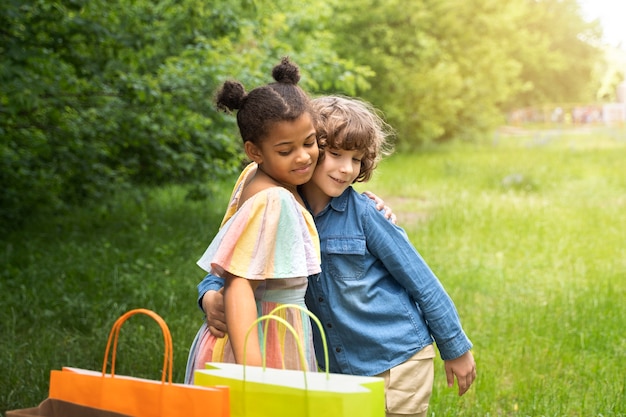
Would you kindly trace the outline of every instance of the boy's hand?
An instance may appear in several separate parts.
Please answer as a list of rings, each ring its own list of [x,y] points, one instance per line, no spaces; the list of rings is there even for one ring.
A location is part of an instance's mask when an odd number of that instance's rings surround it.
[[[396,224],[396,215],[392,211],[390,207],[385,205],[384,201],[379,197],[373,193],[369,191],[365,191],[362,193],[377,203],[376,204],[376,208],[380,211],[384,210],[385,217],[389,220],[394,224]]]
[[[209,331],[216,337],[220,338],[224,337],[227,332],[227,328],[225,314],[223,294],[223,288],[218,291],[212,290],[207,291],[203,296],[202,301],[202,308],[205,313],[207,322],[209,326]]]
[[[467,392],[476,378],[476,365],[471,350],[456,359],[445,361],[445,368],[448,386],[453,388],[454,382],[454,377],[456,376],[459,388],[459,396],[461,396]]]

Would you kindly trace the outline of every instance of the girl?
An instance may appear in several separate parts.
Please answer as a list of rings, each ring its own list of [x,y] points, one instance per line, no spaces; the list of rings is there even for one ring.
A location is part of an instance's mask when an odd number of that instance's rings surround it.
[[[227,111],[237,110],[237,121],[247,155],[254,163],[244,170],[237,182],[219,232],[198,262],[200,267],[224,279],[224,304],[228,336],[219,339],[211,335],[206,324],[201,327],[192,345],[187,365],[186,382],[193,383],[193,371],[204,367],[205,362],[232,362],[260,366],[264,354],[268,367],[294,369],[302,369],[296,341],[283,327],[271,321],[268,329],[266,350],[262,353],[260,345],[262,325],[256,326],[248,337],[248,344],[244,351],[244,341],[246,333],[258,316],[266,314],[281,303],[304,305],[304,296],[307,286],[307,277],[320,273],[319,241],[311,215],[307,212],[296,188],[310,179],[317,163],[319,152],[309,97],[298,87],[299,69],[285,57],[272,72],[276,82],[252,90],[247,94],[240,82],[226,81],[217,96],[217,108]],[[305,370],[316,371],[316,364],[309,317],[299,310],[287,309],[278,314],[294,326],[305,349],[306,363]]]

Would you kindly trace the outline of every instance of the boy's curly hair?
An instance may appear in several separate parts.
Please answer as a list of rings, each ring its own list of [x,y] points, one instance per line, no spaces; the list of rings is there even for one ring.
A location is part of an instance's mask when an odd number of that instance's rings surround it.
[[[320,150],[328,149],[349,150],[358,150],[364,153],[361,163],[361,170],[354,182],[365,182],[370,179],[378,163],[382,158],[392,152],[392,147],[390,140],[394,133],[392,128],[382,118],[373,106],[365,101],[354,98],[334,95],[319,97],[312,100],[313,111],[318,115],[314,121],[317,133]],[[320,161],[324,155],[320,152]]]

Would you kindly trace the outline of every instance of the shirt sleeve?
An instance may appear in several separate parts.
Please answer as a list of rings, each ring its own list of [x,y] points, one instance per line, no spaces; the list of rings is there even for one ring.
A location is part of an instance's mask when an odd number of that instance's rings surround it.
[[[471,349],[472,345],[462,328],[456,307],[439,280],[416,249],[409,240],[404,230],[387,220],[382,213],[377,212],[373,204],[368,204],[364,216],[364,227],[368,250],[381,261],[390,274],[409,294],[421,310],[428,325],[430,333],[435,340],[443,360],[453,359],[460,356]]]
[[[198,298],[197,302],[200,309],[203,310],[202,305],[202,299],[205,293],[211,290],[219,291],[224,285],[224,279],[217,276],[211,274],[207,274],[201,282],[197,286],[198,294]]]

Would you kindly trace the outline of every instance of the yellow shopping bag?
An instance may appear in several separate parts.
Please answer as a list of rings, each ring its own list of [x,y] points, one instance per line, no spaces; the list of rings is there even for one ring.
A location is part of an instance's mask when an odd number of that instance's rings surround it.
[[[262,367],[256,367],[234,364],[210,362],[206,364],[206,369],[195,370],[195,384],[206,386],[226,386],[230,387],[231,417],[385,417],[384,381],[382,378],[337,374],[326,372],[308,372],[266,368],[264,362]],[[285,325],[288,330],[295,334],[293,327],[283,319],[274,315],[276,309],[269,314],[261,317],[250,327],[252,328],[262,321],[275,320]],[[321,324],[313,314],[295,305],[284,305],[277,308],[298,308],[307,312],[320,329],[327,363],[328,363],[328,350]],[[303,348],[299,346],[302,361],[304,361]]]

